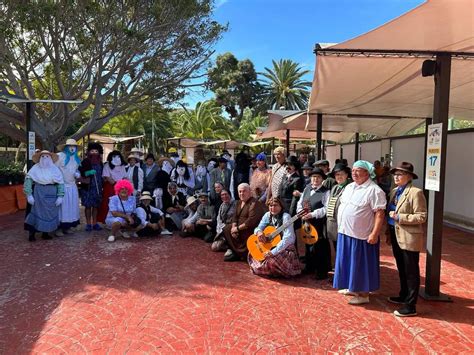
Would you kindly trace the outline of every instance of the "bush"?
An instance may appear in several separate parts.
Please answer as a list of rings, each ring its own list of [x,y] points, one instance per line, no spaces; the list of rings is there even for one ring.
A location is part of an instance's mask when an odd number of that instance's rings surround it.
[[[4,164],[0,165],[0,186],[22,184],[24,181],[25,175],[23,171],[23,167],[19,164],[12,163],[8,164]]]

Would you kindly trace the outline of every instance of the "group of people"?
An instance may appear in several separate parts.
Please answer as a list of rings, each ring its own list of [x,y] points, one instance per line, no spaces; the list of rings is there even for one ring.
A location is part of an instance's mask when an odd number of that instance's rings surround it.
[[[387,241],[392,247],[400,277],[400,294],[389,298],[390,302],[403,304],[394,314],[400,316],[416,315],[416,303],[420,280],[418,263],[423,244],[423,224],[426,219],[426,202],[422,191],[412,185],[411,181],[417,177],[411,164],[404,162],[389,171],[393,175],[396,188],[391,191],[387,202],[387,195],[378,185],[376,170],[372,164],[363,160],[355,162],[351,170],[344,161],[338,161],[332,170],[325,159],[310,163],[306,154],[287,158],[285,148],[277,147],[273,152],[276,163],[268,169],[266,155],[261,153],[252,158],[240,151],[233,161],[228,151],[206,161],[198,161],[194,168],[177,156],[161,157],[157,162],[152,154],[144,155],[137,149],[132,149],[126,160],[118,150],[108,154],[106,164],[102,163],[103,148],[97,143],[89,143],[86,157],[81,161],[78,155],[78,144],[70,138],[57,154],[46,151],[37,152],[33,158],[35,164],[28,173],[24,184],[29,206],[25,222],[30,241],[35,241],[35,232],[42,232],[43,238],[49,239],[54,231],[59,235],[70,233],[79,223],[79,195],[85,210],[86,231],[101,230],[104,223],[110,231],[108,241],[113,242],[118,238],[178,234],[182,237],[198,237],[209,243],[211,251],[224,253],[224,261],[246,260],[254,274],[272,277],[290,277],[303,273],[315,274],[318,280],[327,279],[332,267],[331,242],[335,251],[333,286],[345,295],[352,296],[348,303],[356,305],[369,303],[369,293],[378,289],[380,284],[379,241],[382,230],[386,225]],[[269,226],[282,229],[280,241],[259,260],[248,253],[247,240],[253,234],[263,243],[271,241],[264,231]],[[318,241],[313,244],[305,244],[297,235],[308,228],[315,229]]]

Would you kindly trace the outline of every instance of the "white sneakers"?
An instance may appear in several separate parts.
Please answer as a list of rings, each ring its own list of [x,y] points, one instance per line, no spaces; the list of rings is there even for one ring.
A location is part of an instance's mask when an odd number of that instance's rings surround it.
[[[365,304],[369,303],[369,297],[356,296],[352,298],[351,298],[349,302],[348,303],[352,305],[358,305]]]
[[[342,289],[338,290],[338,293],[346,296],[357,296],[357,293],[349,291],[349,289]]]
[[[136,238],[138,238],[138,234],[135,232],[134,231],[131,235],[131,237]]]
[[[160,234],[163,235],[173,235],[173,233],[165,228],[163,229],[162,230]]]
[[[115,241],[115,237],[112,235],[110,235],[107,240],[109,241],[107,242],[114,242]]]
[[[122,237],[126,239],[129,239],[130,237],[130,236],[126,231],[122,231]]]

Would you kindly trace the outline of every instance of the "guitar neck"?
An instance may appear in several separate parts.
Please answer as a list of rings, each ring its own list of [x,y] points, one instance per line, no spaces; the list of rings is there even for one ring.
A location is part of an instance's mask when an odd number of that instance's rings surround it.
[[[278,235],[285,229],[290,225],[294,223],[295,221],[301,217],[303,213],[301,212],[291,218],[290,220],[283,224],[279,227],[272,233],[268,237],[269,239],[273,239],[274,237]]]

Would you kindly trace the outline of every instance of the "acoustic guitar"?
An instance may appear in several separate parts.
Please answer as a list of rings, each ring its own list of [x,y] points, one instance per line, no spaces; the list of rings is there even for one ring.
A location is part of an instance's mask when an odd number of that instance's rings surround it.
[[[318,240],[318,233],[315,227],[308,222],[309,221],[304,221],[301,228],[297,231],[297,235],[299,239],[303,241],[304,244],[310,245],[315,244]],[[303,205],[304,205],[305,210],[310,210],[309,201],[304,201]]]
[[[262,262],[265,258],[265,253],[269,251],[275,247],[281,240],[280,233],[293,223],[299,218],[309,212],[307,210],[303,209],[280,227],[276,228],[273,226],[268,226],[264,229],[263,233],[268,241],[263,243],[259,241],[259,239],[256,234],[252,234],[247,241],[247,247],[251,256],[255,259]]]

